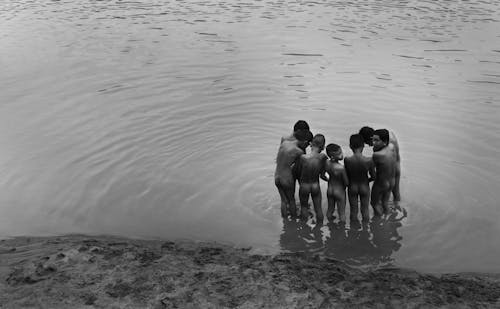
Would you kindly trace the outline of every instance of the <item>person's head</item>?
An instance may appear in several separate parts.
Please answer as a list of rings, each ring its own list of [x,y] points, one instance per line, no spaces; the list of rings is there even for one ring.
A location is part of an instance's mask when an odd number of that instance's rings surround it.
[[[297,140],[297,146],[302,149],[305,150],[313,138],[313,137],[312,133],[308,130],[299,130],[295,132],[294,131],[294,136]]]
[[[341,160],[343,159],[343,155],[341,147],[339,145],[331,143],[332,144],[328,144],[326,148],[326,152],[329,158],[333,160]]]
[[[372,146],[372,138],[374,131],[374,129],[370,127],[366,126],[365,126],[360,129],[359,133],[367,145]]]
[[[374,151],[377,151],[383,148],[388,145],[389,141],[389,133],[387,129],[378,129],[374,131],[372,138],[372,142]]]
[[[364,141],[363,137],[359,134],[354,134],[350,136],[350,147],[353,151],[356,149],[362,149],[364,146]]]
[[[307,122],[303,120],[298,120],[295,124],[293,128],[294,133],[295,132],[300,130],[309,131],[310,129],[310,128]]]
[[[325,145],[325,139],[324,135],[320,134],[316,134],[313,138],[311,144],[312,147],[315,147],[319,149],[320,151],[324,149]]]

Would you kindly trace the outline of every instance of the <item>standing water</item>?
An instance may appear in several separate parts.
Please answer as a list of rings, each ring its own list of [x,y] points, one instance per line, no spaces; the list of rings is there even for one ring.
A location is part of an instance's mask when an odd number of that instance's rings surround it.
[[[492,0],[462,1],[373,0],[357,1],[219,1],[13,0],[0,3],[0,236],[82,233],[173,239],[212,240],[253,247],[258,252],[305,251],[323,254],[362,265],[385,263],[427,271],[500,271],[500,187],[497,182],[500,170],[500,3]],[[274,185],[275,156],[281,136],[289,134],[297,119],[307,119],[313,132],[325,134],[328,143],[339,143],[349,156],[348,137],[363,125],[394,130],[400,142],[402,161],[402,206],[408,211],[408,217],[362,228],[330,226],[319,227],[281,220],[279,195]]]

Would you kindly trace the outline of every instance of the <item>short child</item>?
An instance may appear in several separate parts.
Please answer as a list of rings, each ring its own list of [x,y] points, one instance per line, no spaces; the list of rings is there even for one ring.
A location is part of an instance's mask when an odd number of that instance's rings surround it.
[[[301,215],[303,219],[307,220],[309,211],[308,203],[310,195],[313,202],[314,208],[316,215],[316,224],[322,224],[324,219],[321,204],[322,200],[319,179],[320,175],[324,174],[325,164],[327,158],[325,154],[321,152],[324,148],[325,142],[325,137],[321,134],[316,134],[312,140],[310,153],[301,155],[299,163],[300,174],[299,181],[300,186],[299,189],[299,195],[301,207]]]
[[[339,161],[343,159],[343,153],[341,147],[336,144],[329,144],[326,148],[326,152],[330,160],[327,160],[325,170],[329,176],[328,178],[323,175],[322,179],[328,181],[327,197],[328,199],[328,207],[326,215],[330,223],[335,218],[333,215],[336,206],[341,224],[346,222],[345,208],[346,202],[346,188],[349,183],[345,168]]]

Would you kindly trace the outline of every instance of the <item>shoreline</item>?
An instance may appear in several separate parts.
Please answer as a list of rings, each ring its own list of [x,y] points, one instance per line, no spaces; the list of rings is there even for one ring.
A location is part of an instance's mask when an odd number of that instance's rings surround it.
[[[16,237],[0,240],[0,308],[257,308],[393,308],[483,308],[500,307],[500,274],[475,273],[435,274],[420,273],[412,270],[393,267],[374,270],[362,270],[333,259],[297,253],[283,253],[275,255],[250,254],[250,248],[243,248],[212,242],[148,240],[109,236],[66,235],[45,237]]]

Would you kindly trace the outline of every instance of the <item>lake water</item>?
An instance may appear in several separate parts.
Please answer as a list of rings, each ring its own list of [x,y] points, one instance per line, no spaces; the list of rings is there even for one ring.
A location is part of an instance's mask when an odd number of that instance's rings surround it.
[[[430,272],[471,271],[500,272],[500,76],[500,1],[459,1],[375,0],[355,1],[177,1],[13,0],[0,3],[0,236],[65,234],[70,233],[107,234],[152,238],[208,240],[253,247],[255,252],[303,251],[322,254],[361,265],[388,263]],[[402,161],[402,205],[409,214],[401,220],[390,220],[361,229],[335,226],[316,227],[280,219],[279,200],[273,177],[277,149],[281,136],[289,134],[296,119],[307,119],[314,133],[324,133],[328,143],[339,143],[349,156],[348,137],[363,125],[394,130],[400,142]]]

